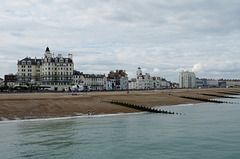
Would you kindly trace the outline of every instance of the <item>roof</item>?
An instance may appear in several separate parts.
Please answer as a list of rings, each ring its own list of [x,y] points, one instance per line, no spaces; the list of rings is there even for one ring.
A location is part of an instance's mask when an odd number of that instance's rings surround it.
[[[21,62],[25,61],[26,63],[24,64],[28,65],[28,61],[32,62],[31,63],[31,65],[42,65],[43,62],[44,64],[44,60],[40,59],[36,59],[36,58],[33,59],[29,57],[27,57],[23,59],[18,61],[18,65],[22,65],[23,63]],[[50,61],[54,63],[59,63],[61,58],[58,57],[54,57],[56,58],[50,58]],[[63,63],[73,63],[73,60],[69,58],[62,58],[63,59]],[[49,61],[49,57],[47,61],[48,63]]]
[[[48,46],[45,51],[46,52],[50,52],[50,50]]]
[[[73,60],[69,58],[57,57],[53,57],[55,58],[50,58],[50,61],[54,63],[59,63],[60,61],[61,58],[63,61],[63,63],[69,63],[73,63]],[[49,62],[49,58],[46,59],[48,59],[47,62]],[[43,61],[45,64],[44,60]],[[66,62],[66,61],[67,61],[68,62]]]
[[[105,76],[106,75],[96,74],[83,74],[84,78],[104,78]]]
[[[26,62],[26,66],[30,60],[31,64],[32,65],[39,65],[37,64],[41,65],[42,64],[42,60],[40,59],[35,59],[37,58],[33,59],[29,57],[27,57],[23,59],[18,61],[18,65],[22,65],[22,62],[25,61]]]

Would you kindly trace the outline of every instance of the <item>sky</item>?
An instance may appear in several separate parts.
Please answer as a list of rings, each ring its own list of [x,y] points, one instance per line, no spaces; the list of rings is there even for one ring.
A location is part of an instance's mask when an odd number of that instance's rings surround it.
[[[179,73],[183,70],[193,71],[198,78],[225,79],[239,79],[240,73],[240,0],[0,0],[0,71],[0,79],[6,74],[12,73],[17,74],[17,61],[26,57],[39,58],[43,57],[47,45],[55,55],[62,54],[65,58],[69,53],[73,54],[74,69],[84,73],[105,74],[112,70],[126,70],[130,79],[136,77],[137,68],[141,67],[143,73],[150,73],[151,76],[157,76],[165,78],[170,81],[175,82],[179,82]]]

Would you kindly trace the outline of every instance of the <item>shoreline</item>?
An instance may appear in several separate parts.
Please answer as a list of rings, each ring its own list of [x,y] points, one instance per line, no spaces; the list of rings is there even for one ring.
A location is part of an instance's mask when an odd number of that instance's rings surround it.
[[[223,95],[224,91],[226,96],[231,92],[235,92],[240,93],[240,88],[208,88],[206,89],[180,89],[158,90],[152,90],[130,91],[128,94],[127,91],[96,92],[86,92],[88,93],[76,92],[80,95],[73,95],[69,92],[61,93],[20,93],[0,94],[0,121],[9,120],[13,120],[20,119],[18,120],[33,119],[47,119],[51,118],[74,117],[81,116],[79,117],[87,116],[87,111],[90,110],[95,115],[115,114],[124,113],[138,113],[143,111],[112,104],[107,101],[115,100],[133,104],[145,106],[145,107],[176,106],[180,104],[189,104],[202,103],[199,101],[181,98],[180,96],[191,96],[208,99],[216,99],[219,97],[204,95],[202,94],[206,94]]]
[[[88,116],[88,115],[72,116],[60,117],[44,118],[38,118],[26,119],[22,119],[6,120],[8,119],[4,120],[0,120],[0,124],[8,123],[19,122],[28,122],[43,121],[60,120],[73,119],[77,119],[82,118],[86,119],[87,118],[93,118],[110,117],[118,116],[131,115],[135,115],[147,113],[149,112],[137,112],[135,113],[124,113],[108,114],[100,114]]]

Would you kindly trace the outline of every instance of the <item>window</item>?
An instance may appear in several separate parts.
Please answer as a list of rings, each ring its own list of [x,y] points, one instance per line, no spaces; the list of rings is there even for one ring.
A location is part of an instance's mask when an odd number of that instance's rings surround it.
[[[68,59],[65,59],[65,62],[68,63]]]
[[[55,57],[55,63],[59,62],[58,61],[57,57],[56,59]]]
[[[48,58],[48,62],[51,62],[51,58]]]
[[[24,59],[22,62],[22,65],[26,65],[26,61]]]
[[[37,61],[37,65],[40,65],[40,61]]]
[[[60,58],[59,62],[62,63],[64,62],[63,58]]]
[[[27,62],[28,65],[31,65],[31,61],[29,59]]]

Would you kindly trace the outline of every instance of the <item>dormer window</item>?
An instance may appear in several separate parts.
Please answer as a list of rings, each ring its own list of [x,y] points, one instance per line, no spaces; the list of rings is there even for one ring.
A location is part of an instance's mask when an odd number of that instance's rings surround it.
[[[59,62],[58,61],[57,57],[56,59],[55,57],[55,63]]]
[[[28,63],[26,64],[31,65],[31,61],[30,60],[26,62]]]
[[[62,63],[64,62],[63,58],[60,58],[59,62]]]
[[[65,62],[68,63],[68,59],[66,59]]]
[[[51,62],[51,58],[48,58],[48,62]]]
[[[26,65],[26,61],[24,59],[22,62],[22,65]]]
[[[40,65],[40,61],[37,61],[37,65]]]

